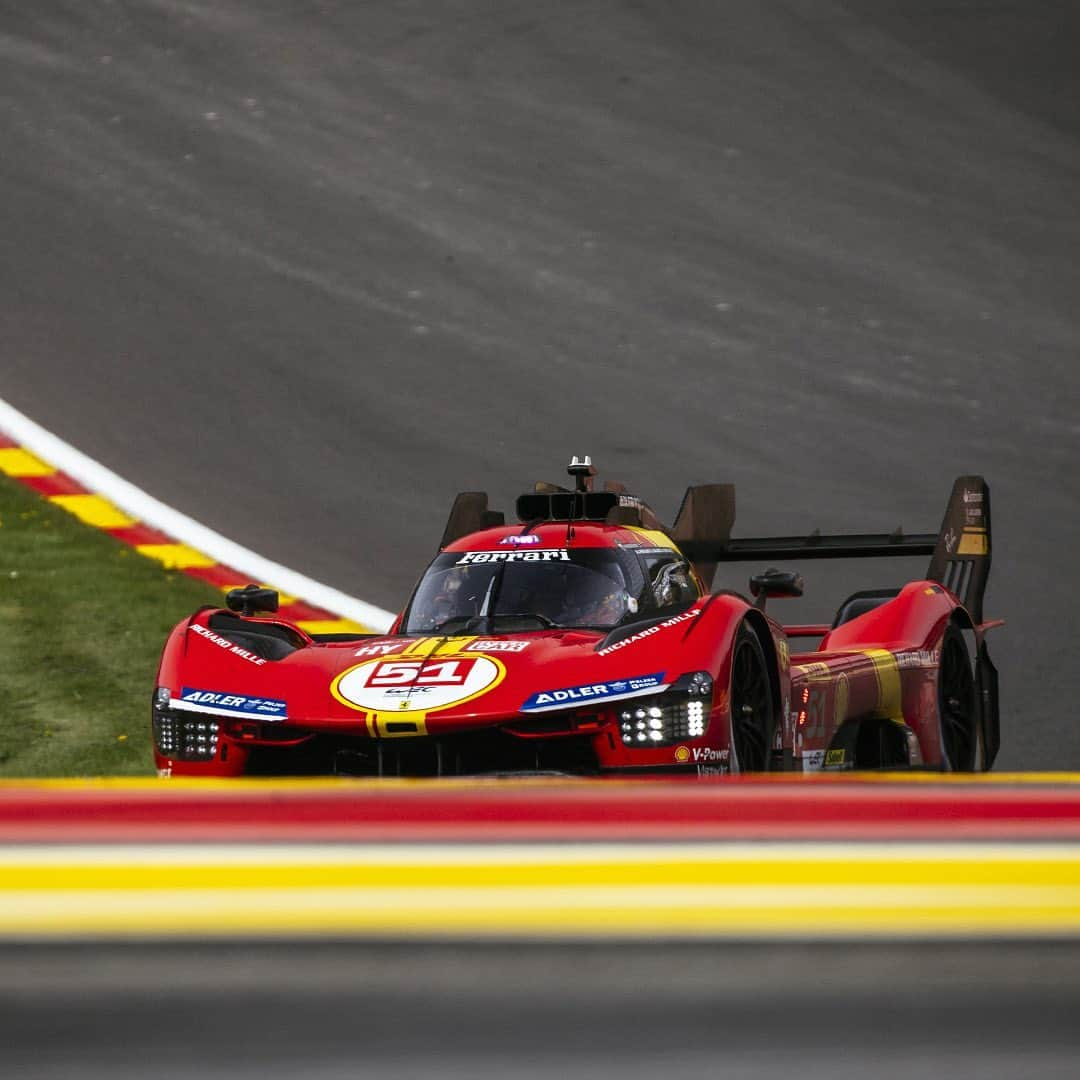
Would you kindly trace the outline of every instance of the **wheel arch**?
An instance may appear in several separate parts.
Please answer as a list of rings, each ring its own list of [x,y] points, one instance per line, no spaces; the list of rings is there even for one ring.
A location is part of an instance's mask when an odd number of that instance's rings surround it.
[[[782,689],[781,685],[779,659],[774,638],[767,619],[761,612],[751,606],[745,613],[740,625],[747,625],[757,638],[764,654],[773,706],[774,722],[777,730],[783,732],[785,727],[784,720],[785,715]],[[786,747],[781,750],[783,768],[787,765],[792,750]],[[772,753],[773,768],[778,763],[775,748]]]

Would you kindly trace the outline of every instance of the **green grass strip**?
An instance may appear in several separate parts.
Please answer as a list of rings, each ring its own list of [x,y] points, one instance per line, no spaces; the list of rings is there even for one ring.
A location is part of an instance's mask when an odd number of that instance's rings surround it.
[[[0,474],[0,777],[45,777],[152,774],[150,699],[160,652],[171,626],[201,605],[222,602],[218,591],[180,573],[170,572],[104,533],[87,526],[16,481]]]

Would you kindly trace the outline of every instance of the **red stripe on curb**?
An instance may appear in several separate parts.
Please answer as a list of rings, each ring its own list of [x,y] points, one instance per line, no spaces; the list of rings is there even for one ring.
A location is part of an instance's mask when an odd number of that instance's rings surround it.
[[[0,788],[0,842],[62,842],[351,841],[574,841],[887,840],[1080,840],[1080,789],[902,785],[739,779],[716,783],[616,782],[482,784],[343,782],[323,787],[239,784],[232,790],[216,785],[209,791],[191,785],[112,789]]]
[[[282,607],[279,612],[293,622],[306,621],[330,621],[337,620],[339,616],[299,600]]]
[[[20,478],[25,485],[33,489],[46,498],[59,495],[88,494],[88,489],[62,471],[45,476]]]
[[[218,564],[210,567],[193,567],[186,570],[188,576],[204,581],[216,588],[221,589],[247,583],[249,576],[222,564]]]
[[[104,530],[116,539],[129,546],[167,544],[174,543],[173,539],[167,534],[146,525],[138,524]]]

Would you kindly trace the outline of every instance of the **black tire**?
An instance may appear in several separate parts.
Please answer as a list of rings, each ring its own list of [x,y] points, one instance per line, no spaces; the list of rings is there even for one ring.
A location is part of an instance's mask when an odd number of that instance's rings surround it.
[[[942,639],[938,684],[938,700],[943,759],[942,768],[947,771],[974,771],[977,766],[979,746],[979,720],[976,689],[972,663],[963,634],[956,625],[949,625]]]
[[[744,624],[736,636],[732,654],[730,699],[731,713],[731,741],[728,767],[732,773],[768,771],[775,732],[775,711],[766,660],[760,641],[752,629]]]

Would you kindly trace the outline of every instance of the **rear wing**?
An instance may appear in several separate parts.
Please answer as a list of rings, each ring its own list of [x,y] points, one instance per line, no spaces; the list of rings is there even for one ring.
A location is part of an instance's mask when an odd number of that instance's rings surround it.
[[[927,578],[938,582],[959,597],[977,624],[982,622],[982,604],[991,562],[990,503],[988,486],[981,476],[961,476],[955,481],[939,533],[906,534],[900,527],[888,534],[822,534],[816,531],[807,536],[755,538],[734,538],[729,535],[735,518],[734,485],[718,484],[688,487],[672,530],[673,539],[694,565],[696,571],[709,587],[719,562],[877,557],[931,556]]]

